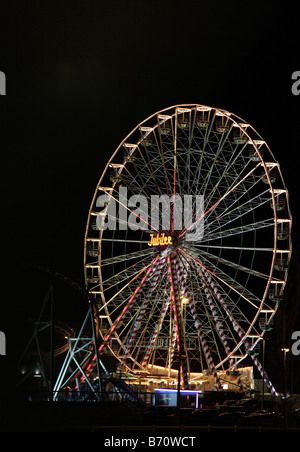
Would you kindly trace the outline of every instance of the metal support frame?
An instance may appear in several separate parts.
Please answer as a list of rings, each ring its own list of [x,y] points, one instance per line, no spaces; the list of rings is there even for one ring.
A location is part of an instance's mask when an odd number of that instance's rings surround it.
[[[39,370],[45,383],[47,390],[50,391],[52,390],[52,386],[53,370],[54,366],[53,361],[54,357],[53,342],[53,330],[54,326],[53,309],[53,290],[54,292],[53,281],[50,286],[43,302],[42,307],[37,320],[33,326],[34,330],[32,335],[25,348],[20,358],[18,364],[20,368],[27,354],[31,348],[36,348],[38,356],[38,362],[36,363]],[[46,374],[44,359],[39,338],[40,333],[50,327],[50,372],[49,381]],[[48,304],[50,304],[50,320],[45,321],[41,320]],[[34,369],[33,369],[25,375],[18,383],[19,386],[34,373]]]
[[[102,392],[103,391],[100,365],[106,374],[108,373],[101,360],[99,360],[98,351],[92,307],[91,305],[88,310],[77,337],[69,339],[69,349],[53,389],[53,400],[59,400],[59,393],[65,389],[71,381],[75,379],[79,383],[78,374],[81,374],[81,380],[85,380],[91,391],[95,396],[97,400],[101,400]],[[97,374],[97,384],[93,385],[89,377],[84,369],[86,364],[92,360],[96,360],[95,370]],[[84,331],[89,322],[91,322],[92,327],[90,335],[86,335]],[[80,393],[80,384],[77,384],[77,389]]]

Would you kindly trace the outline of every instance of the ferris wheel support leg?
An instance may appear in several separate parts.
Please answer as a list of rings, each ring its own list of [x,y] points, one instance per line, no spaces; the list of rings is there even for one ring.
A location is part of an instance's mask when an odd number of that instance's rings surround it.
[[[175,327],[175,323],[174,322],[173,327],[172,335],[170,335],[170,339],[169,340],[171,341],[169,353],[169,372],[171,372],[171,367],[173,363],[175,348],[176,348],[177,334]],[[173,307],[172,305],[172,309],[173,311]]]
[[[214,378],[217,390],[222,390],[222,386],[218,377],[217,372],[214,365],[213,360],[208,347],[205,339],[203,333],[200,322],[196,313],[195,306],[189,294],[184,278],[182,271],[178,263],[177,265],[179,274],[179,278],[183,288],[185,296],[188,300],[189,307],[194,321],[195,326],[197,330],[200,340],[206,359],[207,363],[212,374]]]
[[[180,291],[178,281],[179,277],[178,273],[177,260],[175,255],[172,255],[171,264],[173,268],[174,282],[174,288],[176,309],[179,322],[180,334],[180,348],[182,375],[182,379],[187,390],[189,386],[188,381],[188,369],[187,365],[188,359],[187,352],[185,344],[185,335],[183,321],[183,314],[181,301],[180,296]]]
[[[169,304],[167,300],[166,300],[162,310],[162,314],[160,317],[159,321],[156,325],[155,330],[151,338],[141,365],[143,366],[144,368],[148,360],[149,356],[156,341],[158,335],[160,331],[166,314]]]
[[[187,292],[186,295],[189,301],[189,305],[191,313],[193,317],[195,325],[196,328],[203,348],[207,363],[213,376],[218,390],[222,390],[222,386],[218,377],[217,372],[214,365],[213,360],[203,334],[201,326],[197,316],[196,313],[194,304],[190,296],[189,296]]]
[[[227,305],[223,299],[212,279],[210,275],[206,269],[200,267],[200,270],[204,275],[208,281],[214,292],[217,298],[221,304],[229,318],[232,323],[235,330],[241,339],[247,351],[250,355],[253,361],[261,375],[263,379],[267,384],[269,388],[274,395],[279,396],[275,389],[273,385],[267,376],[262,366],[258,360],[255,356],[251,354],[251,347],[244,337],[244,333],[237,322],[233,317]]]
[[[176,339],[179,358],[180,378],[181,384],[182,382],[183,389],[188,387],[187,368],[185,359],[183,359],[184,346],[183,337],[183,332],[181,318],[181,308],[180,304],[178,287],[175,269],[174,268],[174,257],[171,259],[168,255],[168,269],[170,284],[171,291],[170,296],[172,303],[174,319],[174,327],[175,327],[173,339],[174,340]],[[175,348],[172,345],[172,354]],[[173,263],[173,268],[171,267]]]
[[[203,288],[205,294],[213,317],[218,334],[222,342],[226,352],[228,356],[231,352],[223,330],[222,325],[217,314],[216,306],[214,305],[211,294],[209,288],[204,279],[199,273],[195,267],[195,269],[196,273],[199,277],[201,281]],[[242,392],[243,390],[244,392],[244,388],[240,378],[239,379],[239,375],[237,378],[237,382]],[[234,362],[232,358],[229,359],[230,367],[231,368],[235,369],[235,365]]]
[[[102,376],[102,372],[100,368],[100,364],[102,369],[108,376],[108,373],[99,356],[98,349],[99,351],[99,345],[98,341],[99,337],[98,331],[99,333],[99,326],[96,322],[94,316],[93,310],[93,306],[90,306],[90,311],[92,330],[94,338],[94,352],[95,354],[94,359],[96,359],[96,363],[98,382],[99,393],[101,396],[101,400],[104,401],[104,392]]]
[[[70,343],[68,352],[66,356],[55,384],[53,388],[53,400],[56,400],[59,392],[63,387],[64,386],[63,384],[64,378],[68,370],[69,366],[69,365],[73,359],[75,352],[82,335],[84,329],[86,324],[88,321],[91,315],[91,307],[89,307],[88,311],[85,318],[78,335],[73,345]]]
[[[62,366],[56,382],[53,389],[52,400],[55,401],[57,400],[58,394],[61,389],[61,384],[65,375],[67,371],[70,360],[71,351],[70,348],[65,358],[64,362]]]
[[[150,286],[145,296],[145,299],[141,308],[140,311],[139,315],[135,323],[129,340],[129,344],[128,344],[125,352],[119,367],[123,367],[122,366],[126,360],[129,354],[137,332],[140,326],[151,296],[155,287],[160,274],[160,272],[165,262],[165,257],[164,257],[159,260],[159,261],[156,267],[156,272],[152,279],[150,283]]]

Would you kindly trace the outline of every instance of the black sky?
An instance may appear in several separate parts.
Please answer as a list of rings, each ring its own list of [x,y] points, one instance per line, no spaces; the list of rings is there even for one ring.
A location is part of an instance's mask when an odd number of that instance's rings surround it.
[[[83,241],[88,212],[95,188],[108,159],[125,136],[141,121],[158,110],[180,103],[198,103],[226,109],[240,116],[257,129],[269,145],[280,164],[291,198],[291,207],[294,218],[294,238],[297,243],[297,218],[299,209],[297,200],[300,104],[300,97],[291,94],[291,74],[300,69],[297,13],[292,5],[277,1],[244,2],[236,1],[127,1],[53,1],[8,1],[1,9],[1,52],[0,69],[6,73],[8,95],[0,97],[2,166],[1,186],[3,215],[3,260],[2,298],[3,312],[0,330],[7,331],[8,353],[11,353],[12,335],[21,323],[24,314],[35,312],[42,294],[47,288],[46,281],[30,268],[37,265],[52,268],[76,279],[83,279]]]

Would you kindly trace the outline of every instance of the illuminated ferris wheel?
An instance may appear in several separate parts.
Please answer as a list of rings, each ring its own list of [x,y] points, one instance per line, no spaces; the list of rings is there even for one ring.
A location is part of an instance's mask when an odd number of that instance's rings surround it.
[[[263,371],[255,352],[266,330],[270,328],[284,290],[291,253],[291,218],[287,191],[279,166],[267,144],[248,123],[228,111],[195,104],[174,106],[156,113],[139,124],[122,142],[109,160],[97,186],[90,209],[85,238],[85,277],[87,289],[95,297],[100,335],[99,354],[108,351],[117,358],[119,368],[137,374],[145,371],[148,375],[170,375],[174,369],[180,370],[182,387],[188,387],[189,375],[194,372],[209,372],[214,377],[216,389],[222,388],[217,373],[222,370],[234,371],[249,354],[264,378]],[[267,381],[274,392],[271,382]]]

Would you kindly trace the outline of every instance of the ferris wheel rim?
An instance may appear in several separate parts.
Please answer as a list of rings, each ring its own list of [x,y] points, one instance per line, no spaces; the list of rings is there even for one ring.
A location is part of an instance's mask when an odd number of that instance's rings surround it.
[[[220,112],[225,115],[234,116],[235,118],[244,122],[241,118],[228,112],[227,111],[197,104],[179,104],[159,111],[151,115],[136,126],[122,141],[111,157],[106,166],[98,183],[89,212],[89,218],[90,218],[92,210],[97,194],[97,192],[108,169],[110,164],[131,135],[151,119],[171,110],[179,108],[194,108],[200,107],[209,108],[212,110]],[[263,309],[264,301],[267,296],[270,284],[271,284],[276,252],[275,233],[274,234],[274,239],[273,258],[267,285],[261,303],[260,307],[257,311],[255,319],[249,327],[249,329],[244,337],[248,337],[248,334],[259,315]],[[277,165],[281,180],[284,182],[279,165],[275,159],[268,145],[251,125],[249,123],[249,126],[254,132],[264,143],[273,160]],[[85,242],[84,265],[86,265],[86,246],[88,237],[89,225],[89,220],[88,222],[85,237]],[[272,192],[271,194],[273,206],[275,205],[275,201],[274,190],[272,190],[272,185],[270,184]],[[266,166],[266,162],[261,158],[261,163],[267,174]],[[287,202],[288,218],[291,219],[289,205]],[[289,250],[291,254],[291,242],[289,242]],[[236,349],[238,349],[242,341],[236,345]],[[286,191],[288,198],[288,193],[284,183],[284,188]],[[276,230],[276,223],[273,228]],[[228,357],[223,360],[228,361]],[[239,124],[237,127],[241,128]],[[275,311],[273,315],[275,315]],[[289,258],[290,260],[290,253]]]

